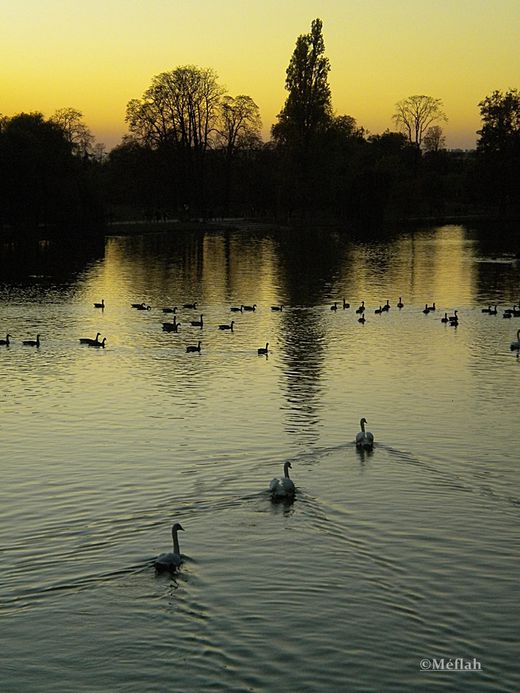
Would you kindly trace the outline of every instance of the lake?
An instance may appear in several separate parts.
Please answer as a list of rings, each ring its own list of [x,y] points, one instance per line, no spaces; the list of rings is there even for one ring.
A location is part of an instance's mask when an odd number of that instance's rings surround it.
[[[292,233],[252,227],[202,232],[108,236],[95,249],[49,242],[2,246],[0,253],[0,337],[12,334],[10,346],[0,346],[2,382],[0,544],[1,690],[6,691],[359,691],[518,691],[520,684],[518,661],[520,494],[518,403],[520,359],[509,347],[520,327],[520,318],[503,319],[504,309],[520,302],[520,265],[513,242],[463,226],[442,226],[362,241],[331,231]],[[172,523],[182,522],[180,540],[185,562],[177,575],[155,573],[154,557],[171,549]],[[288,460],[296,490],[294,504],[272,503],[267,487]],[[376,439],[373,451],[359,451],[353,443],[363,416]],[[166,307],[177,306],[178,332],[163,332]],[[98,333],[107,340],[105,349],[78,344]],[[230,307],[256,304],[255,311],[231,312]],[[458,326],[440,322],[458,310]],[[363,300],[366,307],[364,325],[355,311]],[[21,344],[41,334],[39,348]],[[201,352],[187,353],[185,348],[201,341]],[[497,304],[497,315],[482,313],[482,308]],[[131,303],[146,303],[151,310],[135,310]],[[455,670],[457,660],[476,669]],[[217,329],[234,319],[234,331]],[[389,300],[390,311],[374,314]],[[268,342],[268,356],[256,354]],[[191,326],[202,314],[203,328]],[[422,312],[435,301],[436,312]]]

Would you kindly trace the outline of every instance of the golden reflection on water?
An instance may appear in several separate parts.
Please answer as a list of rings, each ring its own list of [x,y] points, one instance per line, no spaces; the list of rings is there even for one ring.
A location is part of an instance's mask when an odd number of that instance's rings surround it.
[[[517,527],[519,495],[515,446],[518,358],[509,351],[514,322],[481,314],[482,303],[510,304],[520,284],[519,265],[477,261],[475,243],[463,229],[446,227],[362,244],[336,234],[308,235],[237,232],[108,238],[103,253],[61,283],[44,278],[4,282],[1,322],[17,339],[0,352],[4,384],[1,539],[8,601],[8,660],[17,663],[9,682],[25,672],[25,688],[62,676],[65,662],[71,688],[93,683],[100,689],[115,689],[121,680],[145,681],[150,661],[158,687],[171,685],[171,662],[184,651],[189,665],[175,669],[176,682],[183,691],[215,685],[215,670],[234,688],[238,671],[255,671],[252,687],[274,690],[282,677],[292,691],[306,688],[312,670],[315,690],[340,690],[356,665],[366,678],[357,680],[357,688],[375,689],[383,679],[396,689],[420,687],[408,662],[443,644],[449,657],[464,642],[469,653],[485,652],[498,673],[514,660],[515,622],[497,618],[512,601],[511,547]],[[163,551],[172,520],[182,520],[189,555],[175,591],[153,576],[153,557]],[[298,496],[289,510],[271,506],[266,488],[290,459]],[[161,306],[197,301],[206,321],[203,330],[188,325],[200,312],[179,309],[180,332],[163,333]],[[363,415],[377,442],[371,454],[359,454],[352,443]],[[24,348],[18,341],[37,326],[45,333],[40,350]],[[77,339],[99,332],[108,337],[106,350],[79,346]],[[279,651],[289,639],[290,654],[307,665],[285,672]],[[385,651],[390,638],[396,652],[374,674],[373,653]],[[441,324],[441,313],[459,307],[462,321],[457,329]],[[45,644],[26,668],[27,638]],[[255,313],[230,314],[230,305],[257,303]],[[361,326],[354,311],[362,299],[367,304],[367,323]],[[236,331],[223,334],[216,326],[236,318]],[[187,354],[185,346],[201,338],[202,354]],[[388,314],[377,316],[373,310],[388,299],[393,304]],[[231,652],[234,661],[226,675],[219,656]],[[151,311],[133,311],[131,302],[151,303]],[[256,356],[266,340],[271,344],[269,358]],[[437,312],[424,316],[421,308],[436,301]],[[119,657],[137,644],[136,657]],[[324,671],[321,644],[331,665]],[[400,295],[406,305],[401,312],[394,306]],[[198,654],[202,637],[206,637],[203,660]],[[269,310],[274,303],[286,306],[280,313]],[[56,641],[64,654],[53,660]],[[103,298],[105,311],[92,307]],[[266,676],[264,663],[276,664]],[[343,296],[353,307],[342,310]]]

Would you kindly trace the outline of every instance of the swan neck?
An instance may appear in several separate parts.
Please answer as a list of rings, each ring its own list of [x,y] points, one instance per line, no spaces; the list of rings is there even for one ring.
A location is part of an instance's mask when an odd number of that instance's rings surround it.
[[[177,530],[172,531],[173,541],[173,549],[175,554],[180,554],[180,550],[178,536]]]
[[[288,479],[290,478],[289,475],[289,467],[287,463],[285,463],[284,466],[284,477]]]

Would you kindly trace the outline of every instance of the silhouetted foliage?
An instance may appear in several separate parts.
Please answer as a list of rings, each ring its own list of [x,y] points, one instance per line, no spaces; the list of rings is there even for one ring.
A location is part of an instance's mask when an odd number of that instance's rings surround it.
[[[331,94],[328,79],[331,64],[324,54],[325,48],[322,33],[322,22],[318,18],[312,21],[310,33],[299,36],[286,73],[286,89],[289,93],[284,106],[278,117],[278,123],[272,127],[272,133],[275,140],[284,144],[300,148],[307,146],[315,134],[326,129],[332,117]]]
[[[436,121],[441,120],[446,121],[447,117],[442,110],[442,100],[424,95],[414,95],[400,101],[396,105],[396,109],[393,119],[398,127],[405,133],[410,144],[414,144],[417,148],[421,147],[425,135],[428,130]]]
[[[86,157],[93,154],[93,150],[94,138],[87,126],[82,122],[83,114],[79,111],[70,107],[57,110],[50,119],[51,122],[59,126],[63,132],[65,138],[71,146],[72,151],[75,155]]]
[[[518,173],[520,169],[520,93],[515,88],[503,93],[497,90],[478,104],[483,125],[477,133],[480,137],[477,143],[477,187],[480,194],[497,206],[501,215],[512,209],[520,210],[520,185]]]
[[[163,153],[165,161],[170,163],[172,181],[178,189],[178,204],[204,209],[205,204],[204,193],[205,156],[215,129],[219,113],[220,100],[225,90],[218,84],[216,73],[210,69],[187,65],[155,76],[150,87],[145,92],[142,99],[133,99],[128,103],[126,118],[131,133],[139,142]]]
[[[5,120],[0,133],[0,178],[3,182],[0,201],[0,223],[19,229],[33,229],[43,225],[81,224],[94,220],[99,220],[101,213],[92,177],[82,162],[74,158],[71,144],[67,139],[62,128],[54,122],[45,120],[41,113],[21,114]]]

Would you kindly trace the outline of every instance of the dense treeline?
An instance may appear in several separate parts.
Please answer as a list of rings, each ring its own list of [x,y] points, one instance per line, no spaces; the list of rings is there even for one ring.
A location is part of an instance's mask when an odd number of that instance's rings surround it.
[[[520,93],[515,89],[494,92],[479,104],[482,124],[475,152],[447,151],[440,122],[447,120],[439,99],[418,94],[399,101],[393,117],[397,131],[369,134],[350,115],[335,115],[328,78],[330,64],[325,52],[321,20],[312,21],[310,33],[299,36],[286,72],[287,98],[271,130],[271,141],[262,142],[260,112],[251,96],[226,94],[213,70],[189,65],[156,75],[142,97],[128,102],[126,116],[129,133],[106,157],[75,109],[62,109],[47,120],[39,112],[0,119],[0,226],[19,230],[41,226],[92,226],[103,220],[186,218],[213,218],[244,215],[296,223],[314,220],[377,226],[388,221],[420,217],[441,217],[479,214],[516,217],[520,214]]]
[[[80,156],[61,125],[52,119],[46,120],[41,113],[22,114],[0,120],[0,225],[17,230],[30,230],[43,226],[83,226],[101,222],[103,218],[98,172],[95,168],[95,164],[88,155]]]

